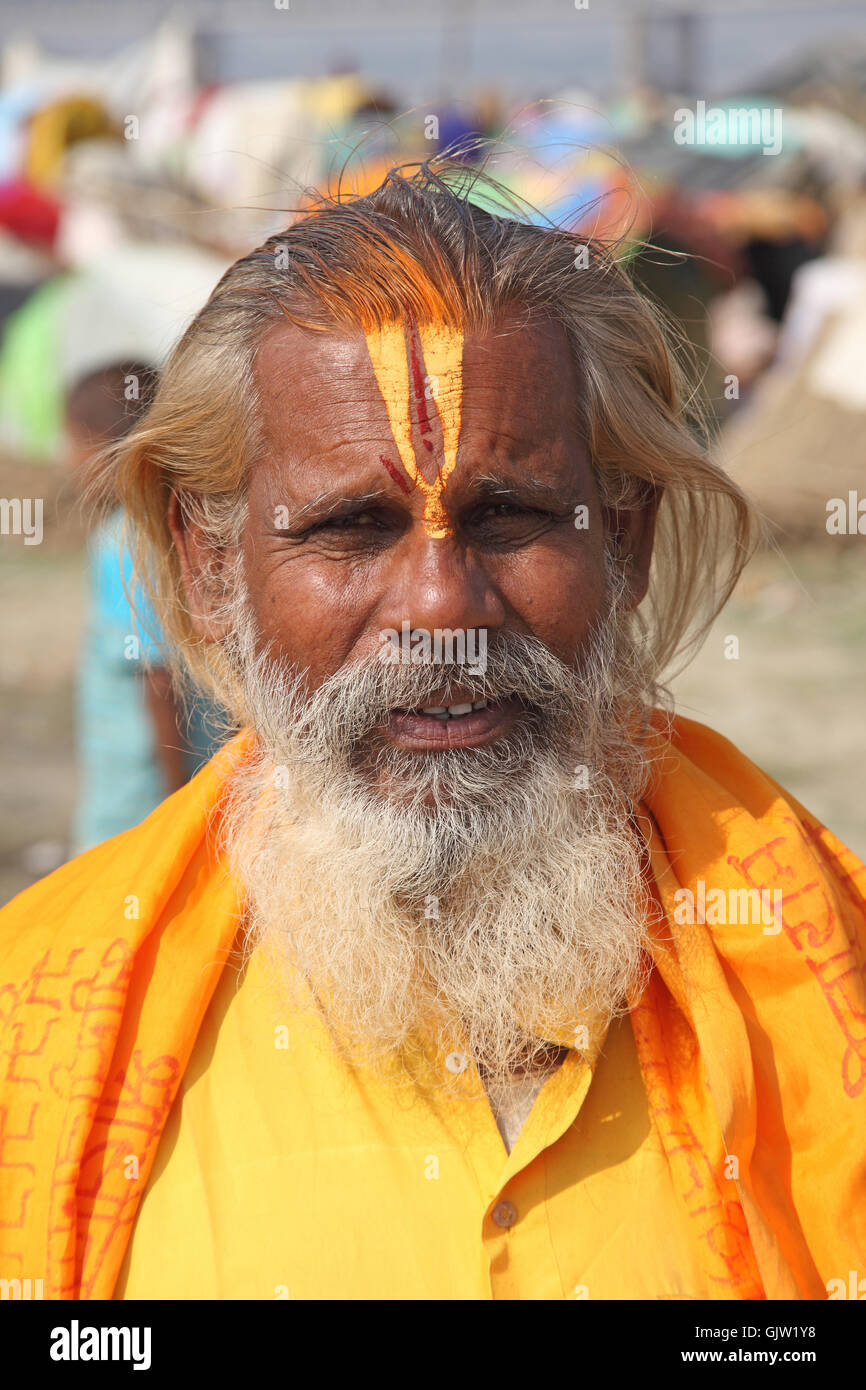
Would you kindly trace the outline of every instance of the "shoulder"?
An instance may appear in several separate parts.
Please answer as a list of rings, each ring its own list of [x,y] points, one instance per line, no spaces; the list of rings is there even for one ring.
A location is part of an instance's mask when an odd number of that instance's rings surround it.
[[[688,786],[695,798],[705,794],[715,803],[726,800],[753,815],[762,816],[776,803],[783,801],[799,810],[803,810],[791,795],[731,741],[707,725],[680,715],[671,715],[656,709],[651,720],[654,739],[653,754],[656,773],[661,782],[678,781],[680,793]]]
[[[730,864],[763,856],[783,866],[785,876],[794,877],[793,860],[799,862],[799,871],[814,878],[829,895],[841,893],[862,927],[866,906],[866,868],[858,856],[842,842],[790,792],[724,736],[697,721],[656,711],[652,720],[652,777],[644,802],[668,844],[678,846],[689,845],[709,861],[720,854]]]

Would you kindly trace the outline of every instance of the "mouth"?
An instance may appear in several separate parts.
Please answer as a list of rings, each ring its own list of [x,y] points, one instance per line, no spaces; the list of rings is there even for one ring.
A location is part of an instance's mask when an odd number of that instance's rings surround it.
[[[413,709],[395,708],[379,727],[380,734],[391,744],[409,750],[422,751],[483,746],[504,735],[513,727],[521,708],[516,697],[508,696],[496,700],[460,698],[460,692],[447,692],[448,703],[443,695],[441,704],[435,695],[429,704]]]

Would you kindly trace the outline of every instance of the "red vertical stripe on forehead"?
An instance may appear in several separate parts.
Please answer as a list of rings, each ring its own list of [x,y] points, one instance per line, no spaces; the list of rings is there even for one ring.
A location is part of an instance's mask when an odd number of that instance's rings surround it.
[[[424,376],[422,372],[418,349],[418,339],[414,323],[410,323],[409,328],[410,361],[413,383],[414,393],[418,408],[419,431],[422,436],[429,433],[432,427],[428,415]]]

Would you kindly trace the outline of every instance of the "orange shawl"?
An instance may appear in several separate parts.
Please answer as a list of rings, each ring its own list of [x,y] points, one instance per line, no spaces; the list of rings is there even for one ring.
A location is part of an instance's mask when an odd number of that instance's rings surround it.
[[[866,1003],[863,865],[800,806],[723,738],[691,720],[675,719],[670,739],[658,727],[659,774],[642,810],[666,930],[655,939],[653,977],[631,1015],[648,1097],[718,1298],[827,1298],[827,1280],[847,1277],[866,1262]],[[243,733],[140,826],[84,854],[23,893],[0,914],[0,1277],[43,1278],[49,1298],[111,1298],[160,1136],[221,970],[237,938],[241,909],[238,887],[213,855],[208,830],[226,780],[251,743]],[[781,890],[779,926],[678,924],[683,887],[700,894],[699,880],[711,888]]]

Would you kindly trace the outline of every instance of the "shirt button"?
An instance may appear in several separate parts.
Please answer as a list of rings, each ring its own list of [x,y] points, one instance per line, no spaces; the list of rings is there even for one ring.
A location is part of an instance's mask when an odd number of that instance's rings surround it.
[[[492,1214],[492,1219],[499,1227],[507,1229],[514,1225],[517,1219],[517,1213],[513,1204],[507,1201],[499,1201],[493,1209]]]

